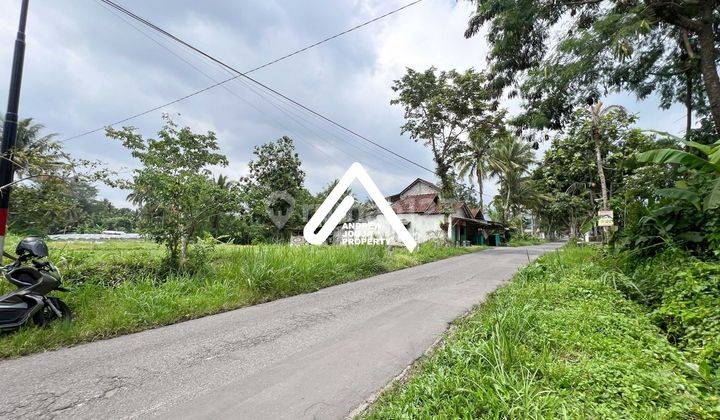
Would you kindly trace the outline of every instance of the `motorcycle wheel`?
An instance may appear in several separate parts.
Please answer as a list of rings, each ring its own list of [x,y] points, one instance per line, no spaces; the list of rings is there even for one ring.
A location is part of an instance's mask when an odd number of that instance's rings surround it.
[[[32,317],[35,324],[42,327],[47,325],[54,321],[60,319],[50,306],[46,306]],[[48,300],[62,313],[62,320],[72,320],[72,313],[68,305],[58,298],[54,297],[49,297]]]

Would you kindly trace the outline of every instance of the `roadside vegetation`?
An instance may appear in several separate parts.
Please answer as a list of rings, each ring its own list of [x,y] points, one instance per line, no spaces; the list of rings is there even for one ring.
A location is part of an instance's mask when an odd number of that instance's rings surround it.
[[[686,352],[668,342],[662,330],[654,325],[655,317],[668,313],[665,309],[648,314],[647,308],[627,298],[622,290],[629,284],[619,271],[618,260],[608,261],[601,248],[569,246],[558,252],[549,254],[517,274],[513,281],[495,293],[471,315],[459,321],[444,343],[418,364],[407,381],[393,386],[363,417],[368,418],[642,418],[716,418],[720,415],[719,384],[709,371],[698,366],[698,358],[706,357],[690,349]],[[678,269],[686,278],[705,279],[702,273],[688,274],[708,267]],[[666,308],[679,309],[677,302],[668,303]],[[697,310],[684,313],[699,315]],[[717,306],[711,309],[717,315]]]
[[[524,234],[513,234],[510,239],[507,245],[511,247],[532,246],[536,245],[540,245],[548,241],[535,236]]]
[[[720,392],[720,262],[714,261],[702,260],[684,250],[676,248],[670,248],[651,258],[638,259],[629,253],[621,253],[613,257],[614,267],[618,275],[615,281],[617,285],[628,297],[645,306],[651,322],[661,329],[669,341],[682,351],[692,365],[708,381],[714,383]]]
[[[192,248],[184,271],[176,271],[164,264],[166,252],[154,243],[141,241],[94,243],[51,243],[51,256],[59,265],[70,292],[57,294],[71,306],[75,317],[72,322],[58,323],[46,328],[26,327],[16,332],[0,335],[0,358],[12,357],[130,333],[302,293],[312,292],[322,288],[457,255],[478,251],[481,247],[466,248],[424,244],[412,255],[403,249],[390,250],[383,246],[326,246],[322,247],[277,245],[243,246],[220,244],[208,240],[200,242]],[[11,285],[3,282],[0,293],[10,290]]]

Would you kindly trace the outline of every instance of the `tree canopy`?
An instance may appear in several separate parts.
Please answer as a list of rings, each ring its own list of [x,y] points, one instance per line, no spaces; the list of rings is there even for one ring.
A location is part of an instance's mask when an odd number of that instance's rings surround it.
[[[129,198],[140,207],[140,227],[142,232],[168,247],[171,264],[183,266],[186,260],[188,243],[193,240],[199,229],[217,214],[228,212],[239,205],[232,191],[217,184],[210,173],[210,166],[227,166],[227,158],[220,153],[215,134],[211,132],[204,134],[193,133],[189,127],[180,128],[165,114],[163,127],[158,133],[157,138],[144,138],[131,127],[125,127],[120,130],[109,128],[105,131],[109,138],[119,140],[141,164],[140,168],[133,171],[133,179],[118,183],[122,187],[133,191]]]
[[[294,230],[299,229],[303,222],[302,213],[302,205],[308,201],[310,194],[304,188],[305,173],[301,168],[302,163],[291,138],[284,136],[275,141],[271,141],[254,148],[254,159],[249,162],[249,174],[240,180],[244,211],[243,218],[246,228],[244,241],[255,242],[286,237]],[[287,215],[288,219],[279,227],[271,218],[269,212],[277,214]],[[290,199],[292,203],[285,201]]]
[[[470,38],[486,27],[491,49],[488,56],[490,64],[489,83],[496,92],[509,89],[509,96],[520,94],[525,102],[524,114],[514,122],[521,126],[560,129],[578,105],[596,102],[611,91],[632,91],[641,99],[655,92],[660,95],[663,108],[680,101],[702,115],[711,116],[716,128],[720,126],[720,80],[718,76],[716,51],[718,36],[715,29],[720,21],[717,2],[713,0],[681,1],[635,0],[539,1],[533,0],[473,0],[477,8],[470,20],[465,35]],[[702,88],[694,88],[701,82]]]
[[[485,87],[486,79],[484,75],[471,69],[461,73],[454,70],[438,72],[436,68],[432,67],[422,72],[411,69],[400,79],[395,81],[391,89],[398,94],[390,103],[401,105],[404,109],[405,124],[401,128],[402,133],[408,133],[413,140],[421,142],[431,150],[436,166],[436,174],[440,179],[442,191],[445,197],[452,197],[455,191],[453,178],[451,174],[454,157],[460,152],[463,141],[471,131],[491,136],[503,129],[503,119],[505,112],[498,109],[499,104]]]

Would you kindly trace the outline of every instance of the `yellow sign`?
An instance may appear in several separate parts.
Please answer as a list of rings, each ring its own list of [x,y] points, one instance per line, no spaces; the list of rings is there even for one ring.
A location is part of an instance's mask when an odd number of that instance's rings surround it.
[[[598,226],[601,227],[607,227],[614,226],[614,215],[613,211],[599,211],[598,214]]]

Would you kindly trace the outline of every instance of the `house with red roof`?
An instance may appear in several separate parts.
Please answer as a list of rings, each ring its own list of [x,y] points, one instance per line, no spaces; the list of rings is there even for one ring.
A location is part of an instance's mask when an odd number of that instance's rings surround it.
[[[440,195],[440,187],[419,177],[400,192],[386,198],[394,211],[418,243],[440,240],[461,244],[483,244],[498,245],[506,234],[506,228],[501,224],[486,220],[478,208],[470,208],[463,202],[443,200]],[[333,237],[333,243],[380,243],[397,244],[398,239],[383,215],[378,212],[371,212],[353,221],[339,226]],[[384,241],[351,242],[348,238],[369,238],[384,239]]]

